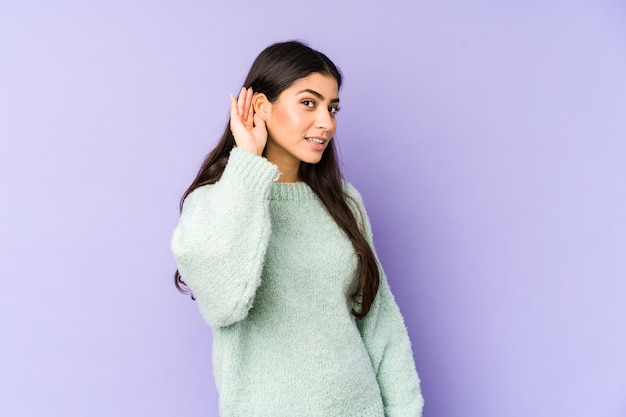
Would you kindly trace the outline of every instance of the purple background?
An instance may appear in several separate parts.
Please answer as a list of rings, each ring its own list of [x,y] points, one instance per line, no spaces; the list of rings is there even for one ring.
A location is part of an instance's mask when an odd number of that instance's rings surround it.
[[[374,228],[377,249],[407,322],[426,399],[425,417],[625,416],[626,409],[626,4],[621,1],[503,1],[327,2],[227,2],[161,1],[78,2],[68,1],[7,1],[0,3],[0,136],[2,292],[0,296],[0,416],[217,416],[217,405],[210,364],[211,334],[191,301],[175,291],[170,278],[175,266],[169,251],[170,234],[177,220],[178,199],[225,125],[229,93],[237,91],[254,57],[269,43],[293,38],[304,39],[333,58],[346,75],[338,135],[347,178],[362,191]]]

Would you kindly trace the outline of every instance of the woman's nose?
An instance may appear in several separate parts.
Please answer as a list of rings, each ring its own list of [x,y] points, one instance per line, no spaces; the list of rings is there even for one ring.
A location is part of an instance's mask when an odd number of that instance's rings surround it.
[[[328,130],[332,129],[333,123],[333,119],[329,111],[325,108],[320,108],[318,112],[317,111],[316,127],[322,128]]]

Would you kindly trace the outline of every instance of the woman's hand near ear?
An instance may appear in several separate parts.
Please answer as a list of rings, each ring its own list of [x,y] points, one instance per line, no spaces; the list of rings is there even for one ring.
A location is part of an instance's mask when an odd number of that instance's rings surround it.
[[[254,112],[253,99],[253,89],[243,87],[240,93],[238,99],[231,95],[230,124],[230,128],[235,140],[237,147],[247,150],[257,155],[261,156],[267,142],[268,133],[264,122],[259,115]]]

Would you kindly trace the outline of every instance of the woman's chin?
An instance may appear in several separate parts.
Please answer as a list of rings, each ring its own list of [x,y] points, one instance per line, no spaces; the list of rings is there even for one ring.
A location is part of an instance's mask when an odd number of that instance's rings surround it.
[[[321,153],[318,155],[307,156],[301,159],[302,162],[310,164],[316,164],[320,162],[322,157],[322,153]]]

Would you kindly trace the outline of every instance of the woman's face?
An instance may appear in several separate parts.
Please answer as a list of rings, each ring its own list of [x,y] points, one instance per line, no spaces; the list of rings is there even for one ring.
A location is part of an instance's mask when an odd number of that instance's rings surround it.
[[[281,93],[276,101],[271,105],[271,109],[266,119],[266,124],[268,132],[268,140],[265,150],[265,155],[267,159],[281,167],[299,165],[300,161],[310,163],[315,163],[319,162],[325,149],[335,133],[337,124],[335,116],[339,108],[338,85],[334,77],[318,73],[314,73],[306,77],[299,79]]]

